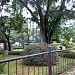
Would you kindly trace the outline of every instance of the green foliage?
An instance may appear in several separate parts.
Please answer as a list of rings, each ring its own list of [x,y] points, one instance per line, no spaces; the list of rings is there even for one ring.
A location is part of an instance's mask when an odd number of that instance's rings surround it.
[[[16,51],[12,50],[14,51],[9,51],[9,55],[23,55],[23,51],[19,51],[19,50]],[[0,54],[3,54],[3,51],[0,51]]]
[[[62,52],[65,54],[70,53],[72,52],[70,50],[66,50]]]
[[[68,53],[64,53],[63,56],[69,58],[75,58],[75,52],[71,52],[69,51]]]
[[[58,52],[53,52],[55,53],[52,53],[52,63],[54,64],[58,63]],[[57,46],[52,44],[51,47],[52,52],[54,50],[57,50]]]
[[[23,46],[13,46],[12,49],[23,49]]]
[[[57,45],[56,47],[53,43],[51,46],[52,51],[53,50],[57,50]]]
[[[65,40],[61,42],[62,45],[67,47],[68,46],[70,45],[69,41]]]
[[[11,51],[10,50],[9,55],[21,55],[22,51]]]
[[[46,44],[32,44],[34,45],[29,45],[25,47],[25,50],[23,55],[38,54],[36,53],[46,52],[48,49],[48,45]],[[47,61],[48,63],[48,55],[40,55],[38,56],[32,57],[24,59],[24,63],[27,64],[32,65],[36,64],[34,65],[48,65]],[[52,63],[53,65],[57,63],[57,53],[53,53],[52,56]],[[51,47],[55,50],[57,48],[53,46]]]
[[[58,46],[62,45],[60,44],[62,43],[53,43],[53,45]]]
[[[30,13],[31,15],[31,17],[30,17],[32,21],[36,22],[40,28],[41,35],[44,42],[49,43],[51,42],[51,39],[53,35],[55,35],[57,39],[59,37],[58,32],[60,35],[60,30],[61,32],[60,27],[60,23],[62,28],[62,24],[65,20],[73,18],[74,19],[73,15],[74,17],[75,15],[75,11],[72,11],[67,8],[66,4],[69,4],[70,0],[68,3],[66,0],[64,2],[64,0],[59,2],[59,0],[50,0],[52,1],[48,0],[42,0],[44,1],[40,0],[19,0],[19,4],[18,2],[19,5],[22,4],[24,8],[25,6]],[[29,3],[30,5],[32,8],[29,7]],[[39,14],[39,18],[38,16]]]
[[[0,74],[3,73],[4,73],[4,69],[5,63],[0,63]],[[0,55],[0,60],[3,60],[4,59],[4,55]]]
[[[75,32],[74,21],[73,23],[69,23],[68,25],[72,25],[73,26],[64,27],[62,30],[62,35],[64,38],[65,39],[69,41],[70,41],[70,38],[74,38]],[[67,24],[66,23],[66,25],[67,25]]]
[[[68,40],[64,40],[61,42],[61,46],[62,45],[66,47],[71,47],[75,44],[69,42]]]
[[[5,33],[8,35],[9,35],[9,39],[13,40],[14,42],[17,38],[21,37],[24,41],[25,35],[27,32],[27,25],[24,23],[26,23],[25,18],[22,13],[22,8],[23,10],[22,6],[16,4],[16,2],[12,3],[4,6],[6,7],[4,8],[3,9],[8,13],[10,13],[10,16],[9,17],[5,16],[2,16],[2,20],[0,20],[1,23],[2,21],[3,20],[5,24],[4,24],[6,31]],[[1,18],[0,17],[0,19],[1,19]],[[18,33],[18,34],[17,35],[17,33]],[[16,36],[15,37],[15,35],[16,35]],[[7,37],[8,37],[8,36],[7,35]]]

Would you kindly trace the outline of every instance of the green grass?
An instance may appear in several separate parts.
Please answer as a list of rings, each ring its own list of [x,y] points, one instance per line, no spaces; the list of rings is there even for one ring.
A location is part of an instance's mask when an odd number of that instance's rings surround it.
[[[25,49],[15,49],[11,51],[9,51],[9,55],[22,55],[22,54],[24,50]],[[4,52],[0,50],[0,54],[2,54]]]
[[[60,43],[51,43],[56,46],[60,46],[62,44]]]
[[[23,51],[25,49],[13,49],[15,50],[11,50],[14,51]]]

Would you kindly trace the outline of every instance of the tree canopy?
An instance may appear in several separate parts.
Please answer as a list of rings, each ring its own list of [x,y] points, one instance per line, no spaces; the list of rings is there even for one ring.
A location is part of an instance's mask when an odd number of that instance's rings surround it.
[[[60,28],[60,24],[64,22],[66,20],[70,19],[74,19],[75,17],[74,18],[75,14],[75,1],[73,0],[13,0],[13,3],[14,11],[18,10],[17,9],[16,5],[17,3],[20,7],[24,8],[25,7],[30,13],[32,17],[30,19],[38,24],[38,25],[40,29],[41,36],[43,41],[47,43],[50,43],[53,36],[53,35],[58,28],[59,26]],[[5,4],[11,0],[2,0],[1,6],[2,4],[2,7],[4,3]],[[18,22],[17,20],[18,24],[20,21]]]
[[[57,28],[58,26],[59,28],[60,23],[61,23],[66,20],[69,19],[74,19],[75,13],[74,9],[75,7],[74,0],[15,0],[19,2],[18,3],[26,8],[27,8],[28,12],[29,11],[32,16],[31,20],[32,20],[37,23],[38,23],[38,27],[39,26],[42,38],[43,41],[47,43],[50,43],[51,41],[51,39],[54,33]],[[68,8],[69,5],[70,5],[72,6]]]
[[[19,7],[19,5],[14,6],[16,5],[14,4],[16,3],[8,4],[7,5],[8,1],[4,0],[2,0],[0,3],[1,3],[0,8],[1,6],[0,10],[1,9],[0,13],[1,11],[0,22],[0,31],[3,35],[2,36],[4,37],[2,42],[5,42],[3,43],[7,42],[8,43],[8,47],[10,47],[7,49],[11,50],[11,49],[10,45],[11,47],[10,42],[11,37],[13,37],[11,33],[13,30],[17,31],[18,33],[22,33],[27,31],[26,26],[24,26],[25,24],[25,19],[22,14],[22,10],[21,12],[22,8],[23,7]],[[6,16],[2,15],[2,12],[3,10],[11,15],[7,16],[6,14]],[[15,12],[15,7],[18,7],[17,8],[17,9]],[[23,29],[23,27],[24,27],[24,28]]]

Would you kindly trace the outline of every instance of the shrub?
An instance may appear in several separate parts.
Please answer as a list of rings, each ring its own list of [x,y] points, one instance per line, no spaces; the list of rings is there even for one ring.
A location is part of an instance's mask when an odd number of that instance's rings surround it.
[[[0,63],[0,73],[4,73],[4,69],[5,63]],[[4,55],[0,55],[0,60],[3,60],[4,59]]]
[[[13,46],[12,49],[23,49],[23,46]]]
[[[24,54],[25,55],[27,55],[39,53],[49,51],[47,50],[48,46],[47,44],[32,44],[34,45],[29,45],[25,47]],[[26,64],[35,65],[33,64],[38,65],[49,65],[47,63],[48,59],[48,55],[41,55],[37,56],[24,59],[24,63]],[[57,60],[55,59],[57,58],[56,55],[58,54],[54,53],[52,55],[52,63],[55,64],[56,64]]]
[[[75,52],[72,52],[68,53],[64,53],[63,56],[69,58],[75,58]]]
[[[71,50],[64,50],[63,53],[66,54],[67,53],[71,53]]]
[[[58,46],[62,45],[60,44],[62,43],[53,43],[53,45]]]
[[[61,46],[62,45],[66,47],[70,47],[74,46],[74,44],[66,40],[65,40],[61,42]]]
[[[21,52],[23,51],[11,51],[10,50],[9,55],[21,55]]]

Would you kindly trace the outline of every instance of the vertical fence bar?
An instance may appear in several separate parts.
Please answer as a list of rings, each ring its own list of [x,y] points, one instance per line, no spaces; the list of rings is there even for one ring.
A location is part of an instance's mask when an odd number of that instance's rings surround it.
[[[30,69],[29,58],[28,59],[28,75],[29,75]]]
[[[64,67],[66,72],[67,68],[67,60],[65,55],[64,57],[65,61],[64,59],[64,64],[65,66]],[[64,54],[64,51],[63,52]]]
[[[73,58],[73,67],[74,65],[74,56]],[[73,52],[74,54],[74,49]]]
[[[58,72],[58,66],[56,62],[56,75]],[[56,52],[55,52],[56,54],[58,53]],[[56,57],[55,60],[57,59]],[[54,59],[53,58],[53,60],[54,60]]]
[[[16,61],[16,75],[17,75],[17,59]]]
[[[48,66],[48,60],[47,62],[48,59],[47,57],[46,63],[47,63],[46,68],[46,75],[48,74],[47,70]],[[48,54],[46,54],[46,58],[47,56],[48,58]]]
[[[44,71],[44,63],[42,63],[42,75],[43,75]],[[45,56],[44,54],[43,56]],[[45,62],[45,61],[44,60],[44,62]]]
[[[47,75],[47,65],[46,67],[46,75]]]
[[[60,56],[60,52],[58,52],[58,66],[59,64],[58,71],[60,75],[60,64],[61,66],[60,62],[61,58]]]
[[[52,59],[51,50],[51,46],[48,46],[48,52],[49,50],[48,57],[48,75],[52,75]]]
[[[43,75],[44,69],[43,68],[43,64],[42,66],[42,75]]]
[[[38,75],[39,75],[39,64],[38,66]]]
[[[65,69],[66,64],[65,57],[62,56],[62,67],[60,68],[62,68],[61,72],[63,73]],[[62,54],[64,54],[64,51],[62,51]]]
[[[24,75],[24,65],[22,61],[22,75]],[[23,61],[23,60],[22,60]]]
[[[9,61],[8,63],[8,75],[9,75]]]
[[[71,58],[72,61],[71,64],[73,68],[73,55]],[[71,55],[73,52],[71,48],[71,50]]]
[[[34,65],[34,75],[35,75],[35,63]]]

